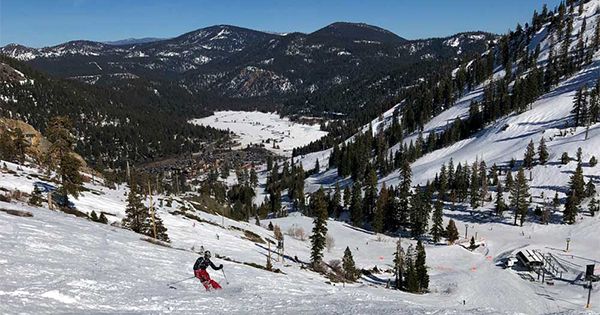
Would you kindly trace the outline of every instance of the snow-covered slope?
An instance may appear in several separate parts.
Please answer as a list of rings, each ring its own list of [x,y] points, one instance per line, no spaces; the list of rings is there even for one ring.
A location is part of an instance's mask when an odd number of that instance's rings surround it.
[[[273,264],[284,273],[274,273],[219,258],[214,259],[217,264],[223,263],[229,284],[219,272],[211,271],[211,275],[225,287],[223,291],[206,293],[198,281],[192,279],[174,285],[177,289],[169,289],[167,284],[190,276],[192,266],[198,255],[193,252],[203,246],[219,256],[235,261],[265,265],[268,246],[245,239],[244,229],[265,238],[273,238],[272,233],[264,228],[269,222],[280,226],[284,234],[291,228],[302,228],[308,236],[312,227],[312,219],[296,214],[283,218],[261,221],[262,227],[201,212],[193,212],[202,222],[171,213],[179,204],[176,197],[172,207],[161,207],[158,212],[168,229],[172,248],[151,244],[132,232],[42,208],[33,208],[18,202],[0,202],[0,209],[30,211],[34,217],[16,217],[0,210],[0,314],[71,312],[213,314],[281,313],[330,314],[362,313],[367,314],[407,313],[472,314],[582,312],[586,292],[581,286],[559,281],[552,288],[520,279],[518,271],[504,270],[498,265],[504,257],[524,247],[552,252],[564,265],[576,268],[590,262],[600,262],[597,247],[600,237],[596,232],[599,218],[590,219],[574,226],[548,226],[530,225],[518,228],[499,222],[484,223],[481,218],[462,211],[448,211],[445,216],[469,225],[469,236],[477,232],[478,240],[486,245],[472,252],[461,247],[426,244],[428,268],[431,277],[430,294],[418,295],[385,289],[386,280],[393,277],[391,273],[385,272],[362,277],[357,284],[332,285],[323,277],[300,267],[310,258],[310,242],[285,235],[285,261]],[[351,249],[358,267],[371,268],[375,266],[384,271],[391,268],[396,238],[366,232],[338,221],[328,220],[328,230],[335,244],[325,252],[325,261],[340,259],[346,246]],[[75,203],[81,211],[105,211],[112,222],[123,216],[124,200],[127,189],[110,190],[97,185],[87,184],[88,190]],[[18,171],[14,164],[6,163],[11,173],[0,174],[0,188],[30,192],[31,184],[39,174],[32,167]],[[566,237],[572,237],[571,250],[568,254],[562,251]],[[403,239],[405,248],[415,241]],[[569,274],[564,277],[571,281],[577,275]],[[600,311],[599,304],[593,310]]]

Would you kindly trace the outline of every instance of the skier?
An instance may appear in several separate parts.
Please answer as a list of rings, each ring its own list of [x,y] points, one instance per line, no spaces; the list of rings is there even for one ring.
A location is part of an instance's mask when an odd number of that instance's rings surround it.
[[[217,268],[210,259],[212,254],[208,250],[204,252],[204,256],[199,257],[196,261],[194,265],[194,273],[195,277],[199,279],[202,283],[208,292],[212,289],[217,290],[222,288],[216,281],[212,280],[206,270],[209,266],[215,270],[219,270],[223,268],[223,266],[221,263]]]

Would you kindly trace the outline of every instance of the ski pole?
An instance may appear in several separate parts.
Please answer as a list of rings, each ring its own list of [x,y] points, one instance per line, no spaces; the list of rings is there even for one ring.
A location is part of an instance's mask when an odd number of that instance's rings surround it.
[[[169,286],[170,286],[174,284],[175,284],[185,281],[189,280],[193,278],[195,278],[195,276],[192,276],[187,278],[174,282],[166,284]]]
[[[229,285],[229,282],[225,274],[224,269],[221,269],[224,277],[227,284]]]

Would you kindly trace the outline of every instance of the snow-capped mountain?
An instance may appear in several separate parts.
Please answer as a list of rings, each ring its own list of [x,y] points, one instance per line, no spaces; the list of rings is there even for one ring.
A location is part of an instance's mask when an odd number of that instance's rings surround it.
[[[408,41],[384,29],[362,23],[347,23],[337,22],[309,34],[298,33],[280,34],[267,33],[229,25],[218,25],[200,29],[170,39],[131,43],[121,42],[117,45],[85,41],[73,41],[55,46],[36,49],[13,44],[1,48],[0,53],[10,57],[25,61],[37,68],[62,77],[86,81],[91,76],[107,76],[119,73],[129,73],[139,77],[153,79],[167,78],[177,80],[195,90],[206,90],[225,96],[239,98],[266,97],[287,97],[326,89],[362,77],[369,77],[379,69],[405,68],[423,60],[452,61],[466,54],[481,53],[495,36],[481,32],[470,41],[458,41],[456,45],[442,45],[446,41],[452,41],[453,37],[423,41]]]

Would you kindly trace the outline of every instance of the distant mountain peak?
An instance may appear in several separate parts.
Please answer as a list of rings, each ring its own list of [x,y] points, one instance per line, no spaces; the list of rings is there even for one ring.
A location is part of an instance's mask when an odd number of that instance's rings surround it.
[[[336,37],[342,39],[346,39],[362,41],[375,41],[389,43],[400,43],[408,41],[388,30],[379,27],[364,23],[342,22],[335,22],[309,34],[312,36],[323,36]]]

